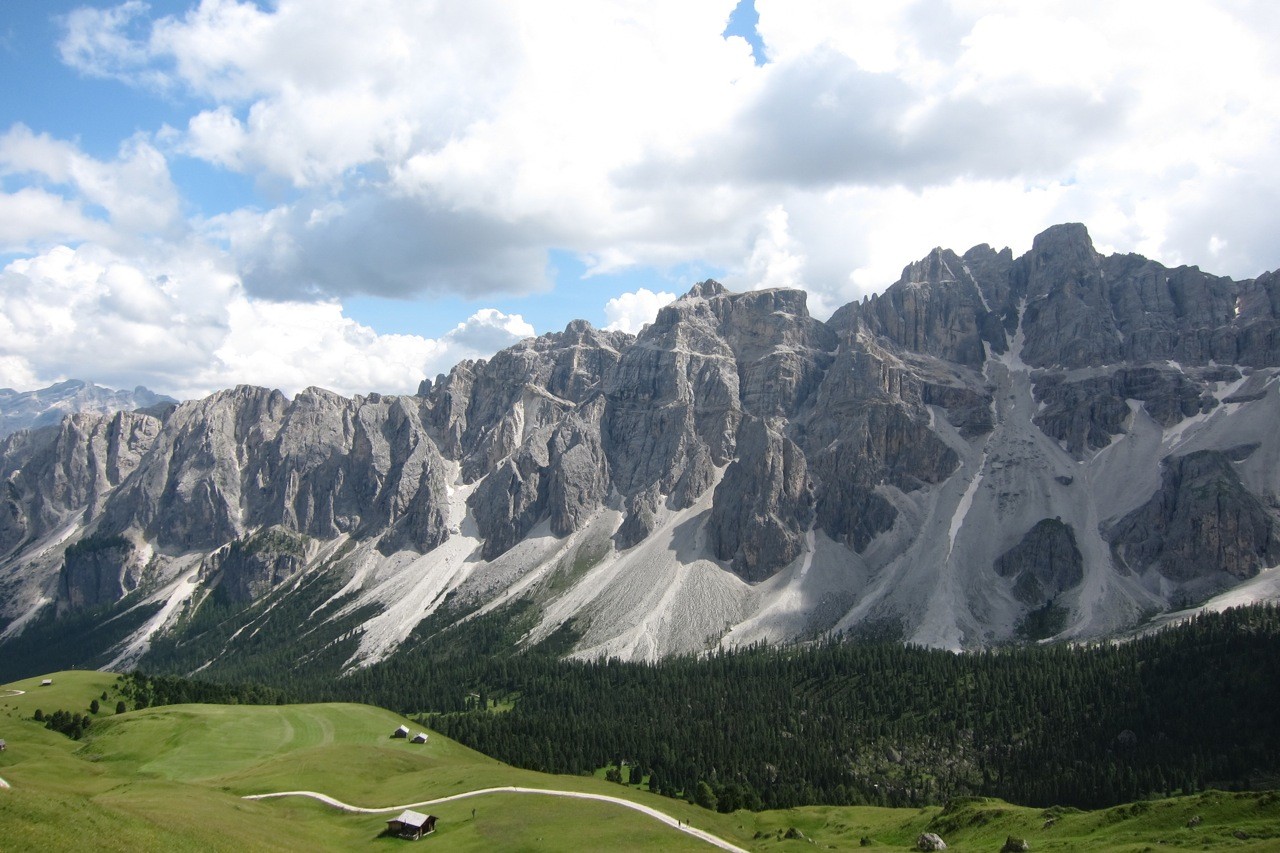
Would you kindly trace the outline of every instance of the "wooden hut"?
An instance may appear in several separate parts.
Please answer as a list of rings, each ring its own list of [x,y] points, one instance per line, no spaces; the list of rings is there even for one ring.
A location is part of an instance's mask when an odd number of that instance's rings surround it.
[[[409,728],[404,725],[400,725],[391,735],[392,738],[408,738],[409,734]]]
[[[428,740],[428,735],[424,732],[419,732],[412,738],[411,742],[415,744],[425,744]]]
[[[4,751],[7,747],[7,743],[4,739],[0,739],[0,751]]]
[[[386,832],[403,838],[417,840],[423,836],[434,831],[437,817],[432,815],[426,815],[407,809],[397,817],[387,821],[388,827]]]
[[[53,684],[53,680],[50,678],[42,679],[41,686],[50,686]]]

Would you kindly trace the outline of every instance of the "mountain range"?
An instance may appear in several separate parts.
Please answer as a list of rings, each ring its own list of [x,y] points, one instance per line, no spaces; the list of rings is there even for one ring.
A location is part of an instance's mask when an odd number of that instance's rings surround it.
[[[37,390],[22,392],[9,388],[0,388],[0,438],[21,430],[58,425],[67,414],[75,412],[94,412],[105,415],[120,411],[152,408],[177,403],[173,398],[155,393],[139,385],[131,391],[109,389],[84,380],[70,379]]]
[[[144,664],[160,643],[185,671],[215,671],[270,633],[308,639],[309,648],[335,650],[347,670],[386,658],[414,635],[521,604],[531,615],[519,644],[561,640],[571,655],[649,660],[722,646],[869,635],[958,650],[1040,639],[1077,640],[1115,636],[1198,607],[1280,598],[1280,280],[1274,272],[1241,282],[1128,254],[1099,255],[1082,224],[1061,224],[1041,233],[1022,257],[981,244],[962,254],[936,248],[883,293],[842,307],[826,323],[810,317],[802,290],[730,291],[708,280],[666,307],[638,335],[598,330],[581,321],[422,382],[417,395],[345,397],[314,387],[294,396],[246,385],[156,411],[70,414],[58,425],[18,432],[0,443],[0,648],[61,624],[109,626],[81,649],[80,665]]]

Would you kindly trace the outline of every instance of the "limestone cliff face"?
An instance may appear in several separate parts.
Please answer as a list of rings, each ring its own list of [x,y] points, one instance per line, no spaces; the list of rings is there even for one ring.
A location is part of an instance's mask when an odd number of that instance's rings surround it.
[[[563,331],[528,340],[500,352],[487,361],[461,363],[446,376],[423,382],[418,391],[428,402],[429,422],[445,456],[461,461],[463,481],[471,483],[486,475],[512,453],[530,432],[554,424],[568,412],[601,393],[608,374],[619,361],[620,351],[631,342],[630,334],[596,330],[584,321],[573,321]]]
[[[137,413],[120,412],[110,415],[79,413],[68,416],[57,426],[13,434],[0,443],[0,474],[4,479],[4,491],[0,503],[0,555],[9,554],[77,518],[87,519],[99,514],[112,491],[133,473],[162,430],[160,419]]]
[[[738,447],[743,419],[790,421],[810,405],[837,345],[833,331],[809,316],[803,292],[772,290],[733,295],[712,280],[696,286],[686,296],[662,309],[606,378],[603,435],[613,485],[626,501],[620,541],[624,548],[649,534],[660,495],[675,509],[687,508],[714,483],[716,469],[728,466],[734,483],[769,489],[773,486],[754,479],[786,463],[774,458],[731,465],[743,456]],[[801,527],[790,507],[782,507],[780,515],[792,517],[774,532],[786,542],[734,560],[740,571],[752,560],[751,577],[769,576],[797,554]],[[758,426],[747,427],[754,449],[771,455],[795,446],[789,441],[766,441]],[[717,523],[726,543],[719,551],[737,554],[740,541],[723,511]],[[787,429],[785,423],[775,433],[782,439]]]
[[[1013,259],[1008,250],[998,254],[981,245],[960,257],[950,250],[936,249],[925,258],[906,267],[898,283],[883,294],[842,308],[832,317],[831,326],[844,329],[862,328],[907,350],[970,366],[981,366],[989,350],[1002,353],[1008,344],[1000,315],[992,311],[989,303],[1000,304],[1008,299],[1008,273]]]
[[[1103,257],[1095,251],[1084,225],[1072,224],[1052,227],[1035,239],[1031,253],[1019,259],[1012,273],[1012,295],[1026,298],[1024,359],[1032,366],[1074,368],[1126,362],[1142,364],[1166,359],[1197,367],[1211,362],[1267,367],[1280,364],[1280,313],[1277,309],[1277,281],[1274,272],[1244,283],[1208,275],[1193,267],[1168,268],[1136,255]]]
[[[115,536],[94,536],[81,540],[67,549],[64,563],[59,579],[59,591],[58,608],[60,613],[91,608],[114,603],[138,586],[144,567],[134,544],[126,538]]]
[[[540,520],[549,519],[553,534],[564,536],[574,531],[601,505],[607,493],[608,467],[600,441],[598,424],[604,402],[598,399],[582,411],[571,414],[555,426],[545,426],[533,431],[517,450],[483,481],[468,501],[484,542],[481,553],[485,559],[494,559],[520,541]]]
[[[1027,341],[1021,356],[1032,366],[1073,368],[1113,363],[1122,359],[1124,348],[1111,301],[1113,282],[1104,274],[1101,257],[1094,250],[1084,225],[1072,224],[1053,227],[1036,237],[1029,254],[1020,259],[1014,272],[1015,289],[1025,300],[1024,327]]]
[[[1107,532],[1118,562],[1123,568],[1140,573],[1152,569],[1171,581],[1188,583],[1199,592],[1226,586],[1232,581],[1253,577],[1262,568],[1280,563],[1280,525],[1261,500],[1244,487],[1227,453],[1205,450],[1168,460],[1159,489],[1148,502],[1113,525]]]
[[[1114,436],[1121,434],[1131,413],[1127,400],[1140,402],[1146,413],[1162,426],[1170,427],[1189,417],[1210,412],[1220,404],[1207,389],[1206,375],[1220,375],[1215,368],[1188,373],[1165,365],[1150,365],[1136,368],[1120,368],[1112,372],[1081,379],[1071,379],[1061,372],[1045,372],[1036,383],[1036,396],[1043,407],[1034,421],[1045,433],[1062,441],[1069,451],[1078,456],[1089,450],[1097,450],[1107,446]]]
[[[842,345],[817,394],[814,406],[804,425],[804,444],[815,472],[817,525],[833,538],[860,552],[879,534],[890,529],[898,513],[882,490],[888,485],[907,493],[945,479],[959,465],[957,455],[929,428],[930,417],[921,397],[925,387],[917,373],[887,350],[865,339],[854,339]]]
[[[734,572],[748,582],[763,580],[800,555],[805,531],[813,519],[813,491],[804,454],[790,439],[771,428],[764,419],[748,417],[739,428],[737,439],[738,457],[728,467],[716,491],[713,507],[708,523],[708,534],[717,557],[729,562]]]
[[[444,461],[427,431],[427,412],[420,398],[373,395],[349,399],[312,387],[299,394],[286,411],[258,463],[245,468],[246,480],[261,489],[247,505],[248,526],[276,525],[323,540],[345,533],[364,539],[382,535],[382,549],[428,551],[447,538],[447,500]]]
[[[316,538],[331,538],[344,533],[367,539],[384,534],[395,547],[429,550],[447,536],[445,464],[426,431],[422,399],[372,395],[349,400],[320,389],[305,389],[290,403],[277,391],[244,386],[178,407],[130,482],[114,495],[102,515],[99,529],[112,534],[138,533],[162,547],[177,550],[211,550],[265,526],[275,525]]]
[[[213,549],[243,534],[246,505],[258,496],[245,474],[279,430],[287,407],[287,399],[277,391],[241,386],[177,407],[134,476],[117,491],[103,513],[101,528],[107,534],[120,535],[135,529],[162,545],[179,549]]]

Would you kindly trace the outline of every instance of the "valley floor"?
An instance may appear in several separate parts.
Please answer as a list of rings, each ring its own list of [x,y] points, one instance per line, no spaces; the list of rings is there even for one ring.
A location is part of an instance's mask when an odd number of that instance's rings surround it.
[[[0,755],[0,770],[14,785],[0,795],[0,847],[7,851],[83,849],[88,839],[101,850],[360,850],[392,844],[382,834],[389,805],[354,812],[346,803],[404,803],[429,805],[440,821],[428,844],[453,851],[604,849],[698,851],[719,847],[746,850],[912,849],[920,832],[937,832],[957,851],[997,851],[1010,835],[1027,839],[1032,850],[1143,850],[1151,848],[1273,850],[1280,844],[1280,799],[1275,794],[1210,792],[1095,811],[1021,808],[993,799],[959,799],[942,808],[815,807],[723,814],[592,777],[556,776],[511,768],[435,733],[421,746],[389,735],[407,720],[383,709],[353,704],[283,705],[173,705],[111,713],[121,696],[115,676],[96,672],[63,672],[44,688],[36,678],[8,686],[28,692],[0,698],[0,734],[9,746]],[[36,709],[84,711],[94,699],[100,704],[81,740],[75,741],[32,720]],[[313,791],[342,807],[336,809],[310,799],[277,795],[281,792]],[[680,832],[693,823],[697,833]]]

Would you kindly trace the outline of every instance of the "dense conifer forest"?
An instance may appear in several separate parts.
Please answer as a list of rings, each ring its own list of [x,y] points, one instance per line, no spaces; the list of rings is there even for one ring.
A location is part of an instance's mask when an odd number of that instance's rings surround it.
[[[130,689],[152,701],[235,701],[336,700],[369,702],[415,715],[452,738],[517,766],[559,773],[588,773],[609,765],[667,795],[707,799],[723,810],[817,804],[919,805],[963,795],[992,795],[1025,805],[1093,807],[1205,788],[1277,787],[1280,781],[1280,609],[1270,604],[1199,616],[1188,624],[1124,642],[1080,646],[1031,644],[962,655],[886,642],[822,642],[796,648],[756,648],[650,663],[560,661],[570,635],[519,654],[508,652],[527,620],[519,609],[434,634],[426,624],[413,645],[382,663],[335,680],[303,667],[280,672],[271,688],[237,688],[216,699],[217,690],[184,687],[182,678],[145,678]],[[235,679],[234,668],[222,668],[219,677]]]

